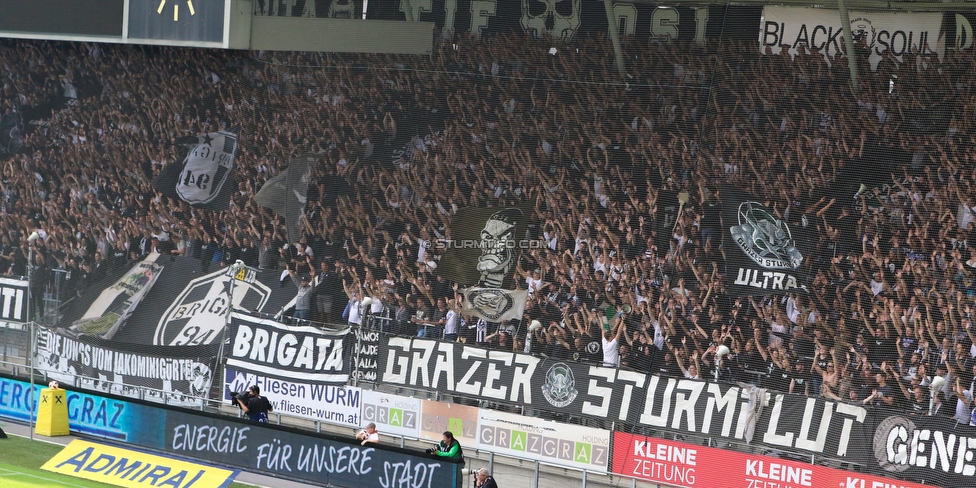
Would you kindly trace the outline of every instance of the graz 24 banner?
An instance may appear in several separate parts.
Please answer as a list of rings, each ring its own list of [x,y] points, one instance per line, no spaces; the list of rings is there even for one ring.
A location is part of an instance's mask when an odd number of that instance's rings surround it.
[[[232,317],[231,332],[232,342],[226,365],[244,372],[308,384],[345,385],[349,379],[353,361],[352,348],[355,342],[347,339],[349,329],[334,331],[311,326],[286,325],[273,320],[234,313]]]
[[[796,247],[788,224],[754,197],[726,184],[721,191],[723,223],[726,229],[726,254],[728,265],[726,288],[731,295],[741,296],[806,292],[808,288],[799,269],[804,257]]]
[[[761,444],[777,449],[802,451],[835,458],[862,459],[866,454],[860,447],[865,436],[867,411],[863,408],[799,395],[773,394],[749,385],[735,385],[657,376],[638,372],[571,362],[554,361],[525,354],[488,350],[456,343],[411,338],[391,337],[381,339],[379,358],[380,381],[385,384],[448,392],[461,396],[519,405],[566,415],[584,416]]]
[[[217,360],[219,345],[166,347],[129,344],[108,340],[95,336],[73,334],[62,329],[38,327],[36,366],[49,377],[65,385],[124,396],[131,396],[140,388],[150,389],[145,399],[179,406],[200,407],[209,393]]]

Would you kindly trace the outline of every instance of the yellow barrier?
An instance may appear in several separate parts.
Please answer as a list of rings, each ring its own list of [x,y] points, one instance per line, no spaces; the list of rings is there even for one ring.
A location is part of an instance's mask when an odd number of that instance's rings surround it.
[[[37,434],[51,437],[56,436],[70,435],[69,427],[68,412],[66,396],[66,390],[60,389],[45,388],[41,390],[41,395],[38,407],[38,413],[35,431]]]

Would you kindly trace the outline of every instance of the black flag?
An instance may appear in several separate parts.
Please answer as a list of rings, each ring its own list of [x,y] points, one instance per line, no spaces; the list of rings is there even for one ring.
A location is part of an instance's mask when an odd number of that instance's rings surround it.
[[[229,132],[215,132],[189,138],[186,142],[188,149],[182,163],[171,163],[164,166],[160,174],[153,182],[153,187],[162,192],[163,196],[181,200],[195,207],[213,210],[226,210],[229,206],[230,196],[237,186],[232,175],[235,156],[238,146],[237,136]]]
[[[302,225],[301,218],[304,213],[306,202],[311,169],[318,159],[316,154],[305,154],[289,161],[287,169],[265,183],[255,196],[255,200],[259,205],[272,209],[279,215],[284,217],[287,229],[289,242],[298,242],[302,236]]]
[[[808,288],[799,269],[804,257],[795,244],[788,223],[779,218],[769,209],[752,196],[733,187],[725,186],[721,192],[723,204],[723,219],[726,235],[726,256],[728,263],[726,286],[730,295],[739,296],[808,292]]]
[[[451,242],[438,263],[435,273],[440,276],[463,285],[477,285],[490,288],[513,288],[512,277],[518,257],[518,249],[526,247],[525,237],[531,206],[523,205],[518,207],[472,208],[462,208],[453,216],[451,226]]]
[[[678,192],[673,190],[659,190],[656,201],[657,209],[654,222],[655,237],[654,242],[658,249],[658,254],[662,256],[668,252],[674,228],[679,212],[680,204]]]

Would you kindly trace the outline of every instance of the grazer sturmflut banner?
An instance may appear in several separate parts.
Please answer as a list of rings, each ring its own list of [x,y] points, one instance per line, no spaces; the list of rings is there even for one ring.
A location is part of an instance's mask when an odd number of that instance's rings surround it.
[[[195,207],[216,210],[228,210],[230,194],[237,188],[232,173],[238,142],[236,134],[220,131],[192,137],[179,141],[187,146],[187,152],[181,164],[172,162],[163,167],[159,175],[153,182],[153,187],[169,198],[179,199]]]
[[[354,342],[349,335],[349,329],[334,331],[312,326],[285,325],[276,321],[233,313],[230,334],[232,339],[226,365],[244,372],[310,384],[343,385],[348,382],[352,368]]]
[[[727,185],[722,188],[720,196],[723,203],[723,223],[726,234],[726,257],[728,265],[726,288],[731,295],[738,296],[808,292],[807,284],[799,269],[804,257],[795,244],[789,225],[754,197],[733,187]]]
[[[219,345],[185,346],[174,347],[137,345],[108,340],[96,336],[78,335],[59,329],[38,326],[37,331],[37,354],[35,360],[38,369],[48,377],[66,385],[125,396],[130,396],[140,388],[148,388],[147,400],[181,406],[200,407],[208,395],[217,361]]]
[[[748,442],[782,450],[795,450],[834,458],[863,459],[865,455],[867,409],[800,395],[773,394],[749,385],[736,385],[659,376],[633,371],[537,357],[526,354],[487,350],[458,343],[396,337],[383,337],[379,353],[380,380],[383,384],[453,393],[460,396],[519,405],[570,416],[584,416],[675,431]]]

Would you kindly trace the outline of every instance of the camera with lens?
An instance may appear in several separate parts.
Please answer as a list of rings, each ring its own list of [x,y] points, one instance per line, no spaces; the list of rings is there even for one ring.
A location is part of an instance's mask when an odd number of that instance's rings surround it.
[[[434,455],[438,450],[438,448],[435,444],[435,446],[428,448],[425,452],[429,455]]]
[[[250,391],[245,391],[243,392],[231,392],[230,397],[230,402],[232,406],[236,406],[241,409],[241,406],[238,400],[239,400],[246,404],[250,398]]]

